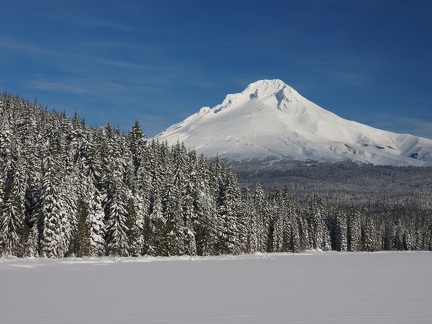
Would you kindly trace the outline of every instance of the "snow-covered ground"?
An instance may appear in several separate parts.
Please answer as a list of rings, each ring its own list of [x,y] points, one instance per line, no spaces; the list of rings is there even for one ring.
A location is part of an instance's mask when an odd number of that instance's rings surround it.
[[[280,254],[259,254],[250,256],[148,258],[96,259],[63,259],[59,260],[37,259],[0,259],[0,323],[42,323],[46,324],[81,323],[316,323],[430,323],[432,316],[432,254],[428,252],[360,253],[329,253]]]

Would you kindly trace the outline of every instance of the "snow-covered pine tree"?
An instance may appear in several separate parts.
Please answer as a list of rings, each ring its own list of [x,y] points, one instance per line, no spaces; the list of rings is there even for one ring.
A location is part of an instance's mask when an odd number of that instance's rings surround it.
[[[287,246],[287,250],[291,252],[296,253],[300,252],[300,238],[298,224],[298,217],[299,203],[294,197],[293,198],[286,187],[283,194],[285,215],[286,219],[286,225],[285,234],[287,242],[286,241]]]
[[[187,155],[185,147],[178,142],[171,148],[171,162],[169,165],[171,170],[168,171],[168,178],[170,183],[166,185],[166,194],[163,199],[164,213],[167,220],[167,225],[170,255],[181,255],[186,254],[186,248],[185,243],[188,244],[188,240],[191,236],[185,223],[191,221],[192,206],[190,205],[191,201],[186,195],[189,195],[187,188],[189,179],[186,176]],[[183,213],[185,212],[189,213],[186,215]]]
[[[361,250],[360,243],[361,245],[361,215],[360,210],[357,209],[359,208],[353,208],[350,212],[348,216],[348,229],[347,233],[348,233],[347,241],[348,247],[348,251],[357,251]]]
[[[408,221],[407,224],[408,224],[407,228],[405,228],[403,235],[403,241],[404,249],[408,251],[414,250],[413,249],[413,242],[412,237],[414,236],[413,233],[413,227],[412,221]]]
[[[181,194],[181,202],[183,218],[183,229],[184,245],[185,249],[184,253],[188,255],[197,255],[196,233],[195,230],[197,222],[199,221],[196,212],[196,207],[195,200],[198,183],[197,176],[197,161],[195,152],[187,154],[185,148],[182,153],[185,154],[186,165],[185,163],[184,168],[185,182],[182,187]]]
[[[4,190],[3,204],[0,203],[1,208],[0,215],[0,250],[3,255],[23,256],[23,239],[24,217],[24,210],[22,194],[19,189],[18,176],[18,174],[15,174],[13,179]]]
[[[108,192],[105,213],[106,223],[105,228],[107,247],[107,254],[114,256],[129,256],[129,250],[127,234],[128,230],[127,221],[127,196],[123,187],[118,179],[114,176]]]
[[[257,184],[255,188],[254,197],[254,207],[256,219],[255,222],[256,226],[257,246],[257,252],[266,252],[267,250],[268,233],[269,223],[269,213],[266,199],[264,190],[261,184]]]
[[[105,198],[102,194],[97,188],[93,187],[93,189],[90,193],[87,204],[87,214],[86,221],[88,225],[90,233],[90,256],[103,256],[106,250],[104,236],[105,238],[105,231],[104,220],[105,214],[102,205]]]
[[[160,194],[158,190],[153,192],[152,201],[152,208],[151,212],[149,216],[149,222],[146,226],[145,229],[147,244],[147,249],[146,254],[156,256],[169,256],[165,225],[166,227],[166,220],[163,214],[162,199]]]
[[[218,214],[220,219],[221,229],[219,235],[218,249],[221,254],[238,254],[244,251],[243,243],[240,239],[240,224],[239,220],[241,216],[240,213],[240,190],[233,174],[227,170],[225,176],[225,182],[221,184],[220,193],[220,204],[218,210]]]
[[[121,154],[123,158],[123,182],[127,188],[126,192],[127,196],[127,219],[126,223],[128,228],[127,235],[128,237],[129,255],[134,256],[139,256],[144,248],[144,238],[143,234],[144,224],[144,212],[141,201],[142,201],[141,194],[142,194],[138,181],[138,170],[140,169],[143,158],[142,149],[140,149],[140,145],[145,145],[145,142],[143,138],[144,135],[142,130],[138,123],[136,122],[131,132],[126,134],[121,141]]]
[[[168,255],[184,255],[184,238],[181,202],[181,197],[179,189],[174,181],[174,175],[167,169],[169,176],[163,190],[162,199],[163,215],[166,220],[165,233],[167,245],[166,248]]]
[[[254,200],[252,196],[248,187],[243,187],[241,190],[241,194],[242,198],[243,206],[242,205],[243,212],[246,218],[246,227],[245,225],[246,233],[246,243],[245,247],[246,249],[245,253],[253,253],[258,251],[258,246],[257,227],[258,229],[256,211],[254,207]]]
[[[394,233],[393,238],[392,250],[394,250],[399,251],[404,249],[404,241],[403,239],[404,229],[402,225],[402,222],[400,218],[397,218],[393,223],[393,228],[392,232]]]
[[[216,207],[216,198],[211,184],[213,181],[208,161],[203,155],[200,155],[196,168],[196,174],[194,178],[196,182],[192,195],[194,204],[194,212],[196,219],[193,225],[194,227],[195,239],[198,255],[209,255],[216,254],[217,228],[218,221]]]
[[[136,257],[140,255],[143,248],[143,222],[139,218],[138,210],[136,201],[135,201],[134,197],[129,197],[126,209],[127,213],[126,221],[128,244],[128,255]]]
[[[102,149],[102,162],[104,166],[104,184],[106,192],[105,215],[105,229],[107,248],[107,254],[114,256],[128,256],[128,245],[127,230],[127,189],[123,182],[123,168],[124,164],[121,152],[120,133],[108,124],[104,130],[105,138]]]
[[[270,225],[268,233],[268,243],[267,252],[281,252],[283,240],[284,222],[282,214],[282,209],[280,205],[281,201],[281,197],[280,190],[274,187],[269,194],[269,208],[271,217],[270,220]]]
[[[348,231],[347,218],[346,214],[342,211],[336,211],[335,220],[335,249],[338,251],[347,251],[348,249]]]
[[[77,213],[76,217],[77,221],[77,225],[76,234],[74,240],[74,253],[79,257],[88,256],[92,255],[90,240],[91,233],[90,232],[90,228],[87,219],[85,203],[80,199],[77,204]]]
[[[3,119],[2,128],[0,132],[0,253],[6,255],[22,256],[24,239],[23,235],[24,227],[24,198],[25,182],[24,161],[20,156],[19,147],[14,138],[7,122]]]
[[[83,137],[79,149],[79,154],[77,161],[80,170],[79,177],[79,195],[78,200],[82,202],[82,206],[85,217],[85,225],[84,229],[88,229],[89,240],[88,241],[89,246],[88,249],[89,256],[103,256],[105,253],[105,240],[104,215],[103,203],[106,199],[104,194],[101,192],[102,188],[102,170],[100,153],[98,144],[102,142],[101,133],[92,133],[83,129]]]
[[[366,216],[363,218],[362,231],[362,250],[364,251],[373,252],[378,250],[379,248],[379,242],[377,236],[375,225],[373,219],[370,217]]]
[[[290,251],[293,253],[297,253],[301,252],[301,242],[300,238],[299,221],[297,214],[294,214],[290,219]]]
[[[282,226],[283,224],[282,233],[282,238],[281,251],[286,252],[290,251],[291,233],[291,219],[295,214],[294,209],[295,205],[294,200],[290,195],[290,192],[286,186],[281,192],[279,205],[281,210]]]
[[[151,201],[151,194],[153,190],[153,185],[151,181],[151,164],[150,162],[151,156],[150,150],[144,138],[144,134],[142,130],[138,131],[141,135],[138,139],[138,144],[133,144],[139,148],[133,150],[131,147],[132,156],[135,160],[134,165],[138,166],[136,170],[136,182],[133,187],[132,191],[136,204],[136,209],[138,222],[140,223],[138,227],[141,228],[141,236],[139,245],[141,245],[141,254],[145,253],[148,245],[147,238],[145,231],[146,224],[149,224],[149,216]],[[136,153],[139,157],[137,158],[133,157]]]
[[[15,127],[14,133],[18,138],[18,142],[21,147],[21,151],[26,153],[21,157],[24,161],[25,183],[23,203],[25,216],[23,236],[24,242],[24,246],[23,255],[27,257],[34,257],[39,255],[39,242],[41,218],[41,206],[40,202],[41,192],[41,179],[42,175],[41,168],[42,151],[41,146],[44,141],[40,130],[41,128],[38,122],[41,119],[42,109],[36,101],[32,105],[28,102],[24,101],[22,106],[21,117]]]
[[[299,214],[298,221],[298,225],[300,240],[300,250],[302,251],[309,250],[313,248],[312,241],[310,237],[308,221],[308,213],[303,209],[301,209]]]
[[[324,227],[325,225],[323,219],[326,215],[323,215],[323,211],[321,198],[318,197],[313,199],[309,205],[308,216],[309,232],[310,236],[309,237],[311,241],[310,243],[313,249],[322,249],[324,233],[325,229]]]
[[[57,258],[64,257],[67,252],[62,235],[63,225],[59,216],[63,211],[60,191],[61,183],[59,176],[61,172],[59,168],[61,164],[58,152],[61,152],[59,134],[52,129],[48,129],[46,136],[46,140],[43,146],[42,175],[41,206],[41,224],[42,228],[40,241],[41,247],[41,255],[51,258]]]

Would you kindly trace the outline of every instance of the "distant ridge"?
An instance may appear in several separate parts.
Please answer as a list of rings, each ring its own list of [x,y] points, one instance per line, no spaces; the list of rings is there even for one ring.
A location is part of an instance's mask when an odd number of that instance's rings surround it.
[[[224,159],[239,161],[255,159],[261,160],[266,159],[313,160],[331,162],[349,160],[378,165],[409,166],[421,166],[432,165],[432,140],[406,134],[399,134],[374,128],[366,125],[344,119],[320,107],[302,96],[295,90],[280,80],[262,80],[252,83],[241,93],[227,95],[222,103],[212,108],[203,106],[197,113],[170,127],[155,137],[160,141],[166,141],[170,144],[175,144],[178,140],[184,142],[187,147],[193,148],[208,156],[218,156]]]

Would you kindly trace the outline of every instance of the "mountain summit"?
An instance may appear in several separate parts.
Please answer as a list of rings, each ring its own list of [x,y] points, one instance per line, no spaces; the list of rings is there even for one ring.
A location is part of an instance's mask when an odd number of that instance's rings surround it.
[[[208,156],[218,155],[224,159],[240,161],[255,159],[276,159],[309,160],[336,162],[348,159],[377,165],[418,166],[432,165],[432,140],[410,135],[402,135],[378,129],[342,118],[320,107],[302,96],[295,90],[280,80],[261,80],[251,84],[241,93],[227,95],[222,103],[212,108],[202,107],[199,112],[172,126],[157,136],[158,140],[174,144],[178,141],[184,142],[187,147],[194,148]]]

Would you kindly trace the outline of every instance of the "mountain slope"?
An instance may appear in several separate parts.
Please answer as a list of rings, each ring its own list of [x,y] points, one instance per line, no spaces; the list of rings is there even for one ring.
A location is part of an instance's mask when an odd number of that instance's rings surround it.
[[[344,119],[320,107],[302,96],[292,88],[280,80],[261,80],[251,84],[241,93],[228,95],[222,103],[212,108],[205,107],[179,124],[175,124],[157,136],[158,140],[173,144],[179,140],[184,142],[187,147],[194,148],[208,156],[219,155],[221,158],[238,161],[254,159],[280,159],[330,161],[352,160],[379,165],[411,165],[415,166],[432,165],[432,140],[409,135],[402,135],[378,129]]]

